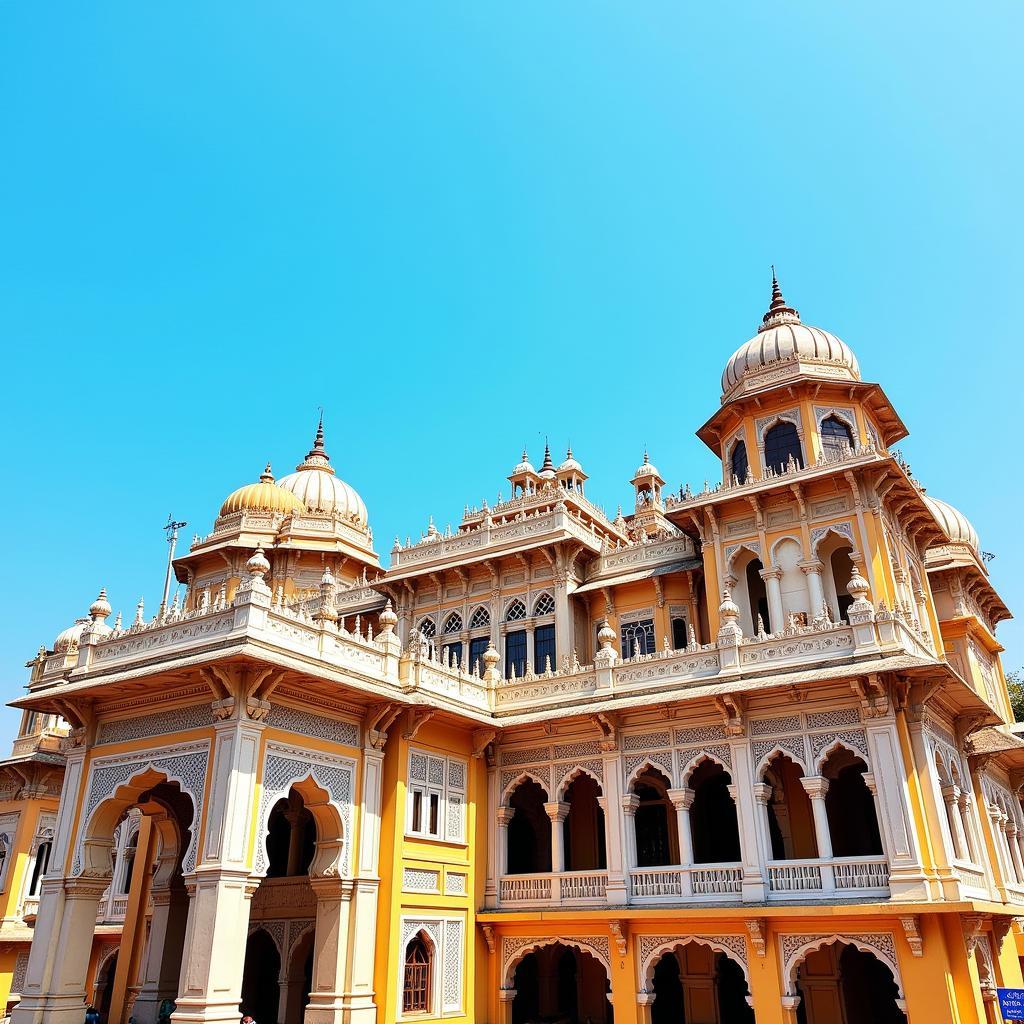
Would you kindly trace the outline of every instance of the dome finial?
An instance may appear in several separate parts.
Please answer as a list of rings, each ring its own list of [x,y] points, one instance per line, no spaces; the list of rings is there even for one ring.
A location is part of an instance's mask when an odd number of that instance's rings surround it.
[[[333,474],[335,470],[329,465],[330,457],[325,449],[323,423],[323,410],[320,406],[318,424],[313,445],[302,463],[296,467],[297,470],[314,468]]]
[[[762,324],[759,328],[759,333],[783,323],[800,323],[799,314],[797,310],[786,303],[779,284],[774,265],[772,263],[771,267],[772,275],[772,295],[769,307],[762,320]]]
[[[544,460],[541,469],[542,471],[546,469],[554,470],[554,466],[551,457],[549,443],[546,435],[545,439]]]
[[[272,471],[271,463],[268,459],[264,470],[260,477],[260,482],[267,483],[274,483],[274,478]]]

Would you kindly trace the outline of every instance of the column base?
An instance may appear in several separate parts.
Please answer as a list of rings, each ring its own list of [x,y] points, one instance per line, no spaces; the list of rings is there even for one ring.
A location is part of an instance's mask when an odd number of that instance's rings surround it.
[[[86,1007],[82,993],[64,996],[39,996],[25,995],[12,1013],[12,1024],[83,1024]]]
[[[372,996],[342,996],[323,993],[319,1002],[315,1002],[315,994],[311,995],[310,1000],[304,1011],[303,1024],[377,1024],[377,1007]]]
[[[192,999],[181,997],[177,1000],[175,1012],[171,1015],[171,1021],[183,1024],[238,1024],[241,1016],[240,1000],[224,1001],[212,1001]]]

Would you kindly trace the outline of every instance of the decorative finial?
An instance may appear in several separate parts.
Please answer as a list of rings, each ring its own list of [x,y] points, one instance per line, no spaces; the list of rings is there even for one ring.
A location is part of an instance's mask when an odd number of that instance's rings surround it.
[[[759,329],[759,333],[784,323],[800,323],[799,313],[795,308],[788,306],[782,294],[773,263],[772,268],[772,296],[769,308],[762,319],[762,323]]]
[[[99,591],[97,598],[89,608],[89,613],[94,622],[105,620],[110,614],[112,609],[107,598],[107,593],[104,586]]]
[[[264,553],[262,544],[259,544],[255,552],[246,563],[246,568],[251,577],[258,579],[262,581],[264,576],[269,572],[271,567]]]
[[[649,455],[647,447],[645,446],[643,457],[643,464],[648,466],[649,462]]]
[[[330,457],[325,449],[323,423],[323,410],[320,406],[318,424],[313,445],[302,463],[296,467],[297,470],[310,469],[316,469],[333,474],[335,470],[329,465]]]
[[[271,462],[268,461],[263,472],[259,478],[261,483],[273,483],[275,478],[274,477],[271,470]]]
[[[554,470],[554,466],[551,458],[550,449],[547,437],[546,436],[545,441],[544,460],[543,458],[542,470]]]

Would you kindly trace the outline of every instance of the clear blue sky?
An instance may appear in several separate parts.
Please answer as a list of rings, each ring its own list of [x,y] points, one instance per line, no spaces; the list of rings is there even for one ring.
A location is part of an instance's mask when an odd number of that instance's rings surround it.
[[[753,333],[768,299],[771,262],[805,321],[831,329],[854,346],[866,378],[881,381],[912,432],[902,446],[920,480],[975,522],[1003,597],[1024,616],[1021,508],[1022,69],[1020,4],[435,3],[420,4],[0,4],[0,287],[6,523],[0,637],[4,697],[21,692],[25,660],[88,607],[101,583],[128,617],[141,593],[156,608],[166,552],[161,526],[170,511],[205,533],[226,493],[257,476],[268,457],[282,474],[303,456],[322,404],[335,466],[365,497],[384,558],[394,537],[458,519],[464,502],[496,495],[525,441],[538,459],[546,432],[560,455],[568,438],[592,478],[588,492],[613,513],[646,444],[672,486],[715,476],[715,461],[692,434],[719,402],[719,374],[730,353]],[[1002,627],[1009,668],[1024,662],[1021,626]],[[0,736],[12,733],[15,715],[0,713]]]

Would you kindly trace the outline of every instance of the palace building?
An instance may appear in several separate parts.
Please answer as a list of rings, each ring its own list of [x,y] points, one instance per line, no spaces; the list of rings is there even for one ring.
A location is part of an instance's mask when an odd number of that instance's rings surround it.
[[[20,734],[0,771],[0,977],[18,1024],[79,1024],[90,1002],[108,1024],[236,1024],[242,1011],[264,1024],[366,1024],[442,1020],[455,1024],[995,1024],[997,987],[1022,986],[1017,918],[1024,915],[1024,743],[1016,737],[995,629],[1010,614],[993,585],[979,537],[960,511],[928,494],[894,447],[908,432],[881,385],[864,380],[852,348],[828,331],[805,325],[775,283],[760,329],[725,364],[719,405],[697,432],[719,462],[719,484],[672,489],[647,453],[631,477],[629,511],[612,517],[590,500],[582,461],[522,458],[508,476],[509,499],[466,509],[459,526],[395,544],[382,568],[365,504],[329,456],[322,429],[295,471],[276,480],[270,470],[228,495],[208,531],[172,564],[184,597],[110,626],[107,594],[32,660]]]

